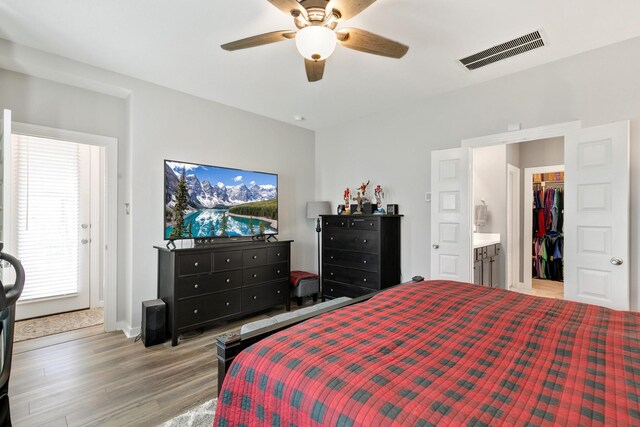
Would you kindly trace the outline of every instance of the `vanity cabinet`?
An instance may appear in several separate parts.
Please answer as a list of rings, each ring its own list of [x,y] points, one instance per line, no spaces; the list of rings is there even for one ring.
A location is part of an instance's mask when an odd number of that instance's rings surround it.
[[[491,287],[499,287],[500,285],[499,279],[500,273],[499,264],[500,244],[493,244],[480,247],[474,249],[474,268],[473,275],[475,284]]]

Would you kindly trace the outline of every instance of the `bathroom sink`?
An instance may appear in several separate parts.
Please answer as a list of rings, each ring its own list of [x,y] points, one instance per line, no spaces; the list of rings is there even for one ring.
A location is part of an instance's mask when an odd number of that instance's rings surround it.
[[[476,248],[500,243],[500,233],[481,233],[473,232],[473,248]]]

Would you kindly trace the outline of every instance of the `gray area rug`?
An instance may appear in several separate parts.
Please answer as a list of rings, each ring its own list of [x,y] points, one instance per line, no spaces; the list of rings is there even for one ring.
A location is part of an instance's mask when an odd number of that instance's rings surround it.
[[[216,406],[217,406],[217,399],[212,399],[199,406],[164,423],[159,427],[211,427],[214,419]]]
[[[88,309],[31,319],[18,321],[15,323],[14,342],[18,342],[41,337],[102,324],[104,316],[102,307]]]

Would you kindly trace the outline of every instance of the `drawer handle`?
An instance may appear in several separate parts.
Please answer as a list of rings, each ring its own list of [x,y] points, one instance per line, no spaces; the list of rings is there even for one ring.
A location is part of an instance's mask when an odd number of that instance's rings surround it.
[[[225,304],[228,308],[230,306],[230,302],[226,302]]]
[[[330,256],[330,259],[333,260],[334,258],[334,256]]]
[[[257,278],[257,274],[254,273],[252,276],[253,278]]]
[[[279,253],[278,252],[276,256],[279,257],[282,255]]]
[[[332,241],[335,239],[332,237],[330,237],[330,240]]]
[[[195,262],[194,265],[196,267],[198,267],[199,263],[197,262]]]
[[[252,257],[254,260],[258,258],[257,255],[253,255],[253,257]]]
[[[332,288],[331,287],[330,292],[334,292],[334,289]]]
[[[364,260],[363,263],[366,264],[367,264],[367,260]]]
[[[226,283],[230,283],[231,281],[230,277],[229,279],[228,277],[226,280]]]
[[[277,274],[280,274],[281,272],[281,270],[277,270]]]
[[[280,294],[282,292],[279,290],[278,289],[277,294]]]
[[[199,288],[199,285],[198,284],[194,284],[194,288],[197,289]]]
[[[372,226],[374,226],[374,223],[372,222],[369,224]]]
[[[257,296],[254,295],[253,298],[255,300],[257,300]]]
[[[363,282],[367,282],[367,279],[365,278],[364,277]]]
[[[334,273],[332,272],[329,274],[332,276],[334,276]]]
[[[367,243],[367,239],[365,239],[364,238],[363,243]]]
[[[194,314],[198,314],[198,310],[196,308],[193,312]]]
[[[231,259],[230,261],[230,258],[227,258],[226,261],[226,263],[230,263]]]
[[[344,226],[345,225],[344,222],[341,222],[341,226]]]

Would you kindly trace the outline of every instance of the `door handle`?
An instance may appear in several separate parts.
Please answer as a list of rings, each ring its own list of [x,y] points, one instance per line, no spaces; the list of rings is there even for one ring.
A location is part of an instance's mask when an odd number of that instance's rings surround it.
[[[89,241],[88,239],[82,239],[81,242],[82,244],[86,244],[90,242]]]
[[[432,245],[433,249],[437,249],[439,248],[439,244],[434,244]]]
[[[623,260],[622,259],[617,257],[612,257],[610,261],[612,265],[618,266],[623,264]]]

